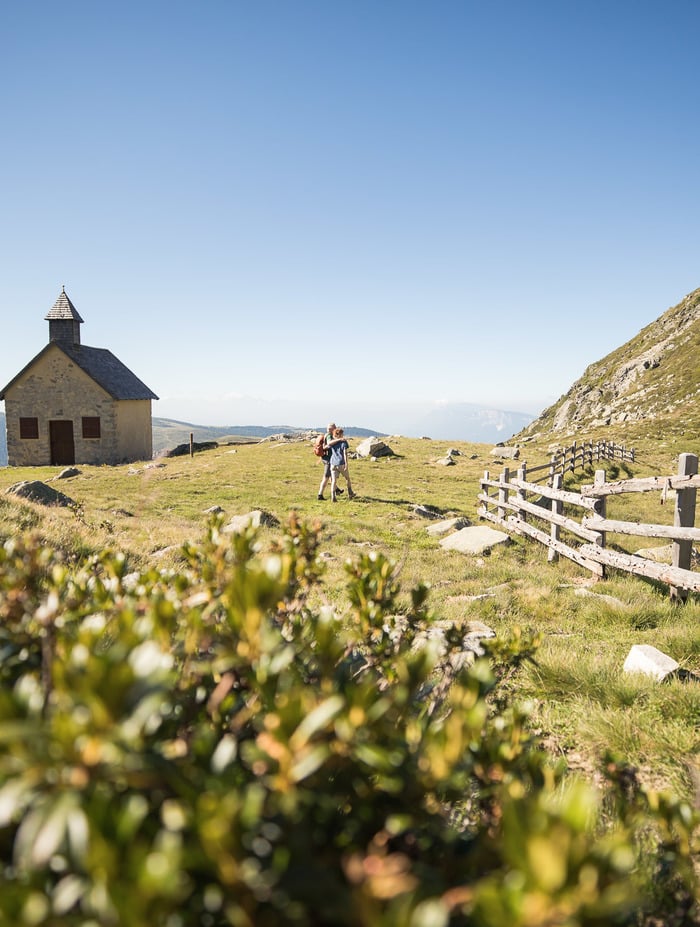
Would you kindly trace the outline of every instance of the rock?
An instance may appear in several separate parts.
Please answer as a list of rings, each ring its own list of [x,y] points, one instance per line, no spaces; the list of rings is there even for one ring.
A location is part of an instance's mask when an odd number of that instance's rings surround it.
[[[629,608],[628,604],[613,596],[594,592],[587,588],[583,587],[579,587],[575,589],[574,595],[581,597],[589,597],[594,598],[610,606],[625,609]]]
[[[440,537],[454,531],[470,526],[470,522],[466,517],[459,516],[453,518],[447,519],[428,526],[425,529],[427,533],[434,537]]]
[[[457,631],[462,632],[461,651],[452,655],[451,661],[456,656],[458,662],[464,662],[460,659],[464,653],[483,655],[483,648],[480,641],[496,637],[494,630],[482,622],[475,620],[469,621],[462,627],[449,620],[433,621],[424,629],[417,633],[412,646],[412,650],[419,650],[429,645],[436,646],[438,657],[441,661],[446,655],[449,648],[447,640],[449,632]],[[383,628],[393,641],[397,641],[405,633],[407,625],[405,616],[401,615],[390,616]]]
[[[40,481],[23,481],[10,486],[6,491],[7,494],[11,494],[35,503],[47,506],[68,506],[75,505],[74,500],[44,483]]]
[[[641,549],[636,551],[634,555],[660,563],[672,564],[673,544],[668,545]]]
[[[78,475],[82,472],[78,468],[74,467],[68,467],[63,470],[57,475],[56,479],[64,479],[73,477]]]
[[[393,456],[393,450],[378,437],[373,436],[366,439],[359,444],[356,449],[356,453],[358,457],[370,457],[377,458],[387,456]]]
[[[274,527],[279,525],[279,520],[272,514],[263,510],[254,510],[244,515],[234,516],[228,524],[222,529],[226,533],[235,533],[243,531],[251,526],[257,528],[263,526]]]
[[[149,470],[156,469],[165,468],[166,464],[157,462],[155,463],[149,463],[144,466],[144,470]]]
[[[491,454],[492,457],[499,457],[505,459],[518,459],[520,454],[520,447],[510,447],[498,445],[492,449]]]
[[[490,549],[496,545],[509,542],[510,538],[507,534],[486,526],[473,526],[464,528],[442,539],[439,543],[444,550],[453,550],[464,553],[479,554]]]
[[[660,681],[679,669],[679,664],[670,657],[651,645],[633,645],[623,665],[623,671],[629,673],[639,673],[653,677]]]
[[[164,453],[164,456],[169,457],[175,457],[188,455],[190,452],[190,442],[179,445]],[[218,443],[215,441],[208,441],[206,442],[193,442],[192,449],[195,452],[199,452],[214,449],[218,447]]]
[[[220,514],[224,512],[224,509],[219,505],[214,505],[204,510],[204,514],[214,515],[215,514]]]
[[[447,450],[447,456],[462,456],[461,452],[457,449],[453,448],[451,448]]]
[[[167,555],[172,553],[181,551],[181,548],[176,545],[171,545],[166,547],[159,549],[153,552],[152,556],[157,559],[159,559]]]
[[[134,517],[133,513],[127,510],[120,508],[113,510],[111,514],[115,516],[128,517]]]
[[[454,459],[450,456],[446,456],[445,458],[440,458],[435,461],[437,465],[448,466],[456,466]]]
[[[426,504],[417,504],[413,506],[413,512],[418,515],[425,518],[434,519],[441,517],[442,511],[436,507]]]

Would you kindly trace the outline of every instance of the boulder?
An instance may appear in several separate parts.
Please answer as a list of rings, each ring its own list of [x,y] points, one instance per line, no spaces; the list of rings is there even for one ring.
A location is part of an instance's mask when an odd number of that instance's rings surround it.
[[[67,496],[44,483],[40,481],[24,481],[11,485],[6,491],[7,494],[11,494],[35,503],[47,506],[68,506],[75,505],[75,502]]]
[[[358,457],[376,457],[393,456],[394,453],[392,449],[377,436],[368,437],[358,445],[356,449],[356,453]]]
[[[434,537],[441,537],[450,533],[470,526],[469,520],[466,517],[460,516],[440,521],[425,528],[426,532]]]
[[[462,529],[442,539],[439,543],[444,550],[453,550],[464,553],[473,554],[479,554],[497,545],[510,541],[508,534],[486,526],[471,526]]]
[[[190,452],[190,446],[189,442],[177,446],[166,452],[165,452],[164,456],[169,457],[175,457],[188,455]],[[208,441],[206,442],[193,442],[192,446],[193,452],[199,452],[214,449],[218,447],[218,443],[215,441]]]
[[[448,455],[447,457],[436,459],[436,464],[444,466],[454,466],[456,465],[453,457]]]
[[[441,517],[442,511],[436,507],[426,504],[415,504],[413,508],[414,513],[424,518],[433,519]]]
[[[633,645],[623,665],[623,671],[629,673],[639,673],[653,677],[660,681],[679,669],[679,664],[670,657],[651,645]]]
[[[79,475],[81,471],[75,467],[67,467],[60,472],[55,479],[64,479],[73,477]]]
[[[241,532],[252,526],[256,528],[263,526],[274,527],[279,525],[279,520],[272,514],[263,510],[254,510],[243,515],[234,516],[228,524],[222,529],[226,533],[236,533]]]
[[[510,447],[498,445],[492,449],[491,454],[492,457],[498,457],[504,459],[518,459],[520,455],[520,447]]]
[[[583,587],[579,587],[575,589],[574,595],[581,597],[589,597],[594,598],[612,607],[616,608],[627,609],[628,607],[627,603],[613,596],[594,592],[587,588]]]
[[[650,560],[661,563],[671,564],[673,556],[673,546],[672,544],[648,548],[640,549],[635,552],[635,555]]]

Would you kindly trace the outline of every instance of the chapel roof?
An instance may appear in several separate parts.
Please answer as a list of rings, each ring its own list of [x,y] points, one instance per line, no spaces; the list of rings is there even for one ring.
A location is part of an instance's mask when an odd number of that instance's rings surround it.
[[[158,400],[158,396],[109,350],[80,344],[60,341],[51,341],[8,383],[0,392],[0,400],[4,399],[7,392],[32,366],[50,350],[60,350],[115,400]],[[64,287],[56,302],[45,318],[50,321],[59,320],[71,320],[83,323],[82,319],[68,297]]]

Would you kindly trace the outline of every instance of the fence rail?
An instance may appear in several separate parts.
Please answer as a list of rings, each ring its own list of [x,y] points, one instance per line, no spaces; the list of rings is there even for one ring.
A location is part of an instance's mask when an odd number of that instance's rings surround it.
[[[532,474],[542,474],[532,481],[539,484],[544,483],[553,487],[555,474],[563,474],[587,467],[592,467],[594,463],[604,460],[618,460],[635,462],[635,450],[624,445],[602,440],[596,441],[574,442],[567,447],[558,449],[552,454],[548,463],[528,468],[528,473],[532,479]]]
[[[596,470],[594,483],[582,486],[580,492],[562,490],[562,472],[552,473],[552,485],[542,485],[531,479],[526,464],[521,465],[513,478],[507,466],[495,480],[487,470],[480,482],[479,515],[511,532],[532,538],[547,547],[549,561],[565,556],[601,578],[608,566],[669,584],[671,597],[683,601],[690,591],[700,592],[700,573],[692,570],[692,543],[700,540],[700,528],[695,528],[696,493],[700,483],[697,455],[680,454],[678,474],[607,482],[604,469]],[[607,518],[607,497],[623,494],[660,490],[662,504],[670,492],[675,493],[673,525],[648,524]],[[606,547],[606,534],[611,533],[672,540],[672,564],[668,565]],[[587,542],[575,547],[577,538]],[[571,509],[579,511],[577,518]]]

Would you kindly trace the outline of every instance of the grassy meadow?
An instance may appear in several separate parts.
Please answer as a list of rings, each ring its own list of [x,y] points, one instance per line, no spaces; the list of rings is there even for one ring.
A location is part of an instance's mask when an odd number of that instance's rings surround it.
[[[517,538],[481,557],[443,551],[425,531],[429,521],[412,511],[415,504],[434,506],[447,516],[462,515],[477,523],[478,480],[486,468],[495,476],[501,467],[487,445],[389,437],[393,458],[351,460],[351,473],[357,500],[343,495],[336,504],[316,500],[322,469],[307,443],[265,441],[255,445],[223,446],[197,455],[115,467],[80,466],[79,476],[51,483],[78,503],[75,508],[43,508],[5,494],[7,487],[21,480],[54,480],[60,468],[5,468],[0,470],[0,541],[22,531],[37,531],[45,542],[77,558],[107,548],[124,551],[134,571],[154,565],[177,566],[183,541],[202,537],[211,506],[221,506],[224,520],[259,507],[284,520],[293,509],[303,519],[321,523],[322,553],[326,568],[323,596],[332,604],[339,602],[346,582],[345,560],[366,551],[379,550],[395,561],[405,597],[416,582],[429,583],[433,617],[462,622],[481,620],[503,635],[516,626],[540,632],[542,643],[535,661],[510,681],[518,696],[533,704],[533,723],[549,751],[567,759],[571,772],[595,780],[604,751],[611,750],[638,766],[644,781],[693,797],[700,774],[700,684],[675,680],[662,684],[622,674],[622,666],[631,644],[652,644],[677,660],[684,668],[700,673],[700,597],[691,595],[685,606],[672,605],[665,587],[611,570],[604,581],[594,582],[586,572],[569,561],[548,564],[546,550],[532,541]],[[644,432],[592,434],[578,438],[604,437],[637,447],[635,464],[607,463],[608,479],[675,472],[680,451],[699,452],[699,439],[679,429],[662,440]],[[611,500],[608,517],[672,523],[672,501],[663,508],[656,493]],[[548,459],[551,436],[541,436],[523,445],[521,457],[533,466]],[[664,543],[617,536],[609,542],[628,550]],[[567,487],[593,481],[592,471],[568,475]],[[451,446],[461,451],[453,467],[437,464]],[[274,534],[274,527],[259,532],[262,545]]]

